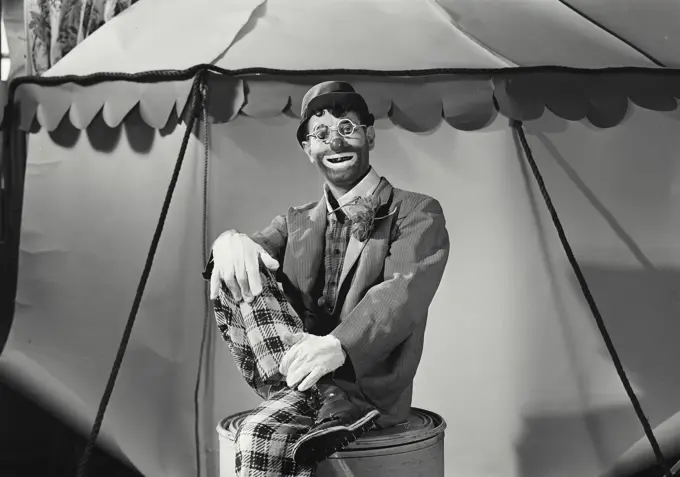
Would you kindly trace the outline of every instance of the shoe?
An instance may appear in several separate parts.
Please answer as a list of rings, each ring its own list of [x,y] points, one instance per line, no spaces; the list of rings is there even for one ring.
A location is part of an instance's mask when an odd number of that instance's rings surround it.
[[[310,465],[318,463],[355,441],[365,432],[375,427],[375,423],[380,414],[377,410],[362,411],[359,407],[353,404],[346,393],[335,384],[319,384],[317,386],[320,394],[321,406],[313,427],[296,442],[293,451],[295,461],[304,465]]]

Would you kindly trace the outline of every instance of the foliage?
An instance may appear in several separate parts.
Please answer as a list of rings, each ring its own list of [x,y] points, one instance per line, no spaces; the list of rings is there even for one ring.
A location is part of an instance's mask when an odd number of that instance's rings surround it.
[[[27,0],[28,4],[29,17],[28,26],[31,57],[30,60],[34,74],[41,75],[112,18],[122,13],[139,0]],[[108,16],[105,12],[112,12]],[[55,26],[57,31],[52,31]]]

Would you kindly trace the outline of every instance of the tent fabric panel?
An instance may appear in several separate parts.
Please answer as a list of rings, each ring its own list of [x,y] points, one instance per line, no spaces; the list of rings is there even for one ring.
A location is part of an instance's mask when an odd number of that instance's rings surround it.
[[[300,69],[333,67],[347,68],[402,69],[406,64],[414,68],[459,67],[492,68],[514,66],[460,32],[431,0],[386,0],[375,2],[360,0],[325,1],[307,0],[242,0],[231,2],[169,0],[165,2],[152,0],[148,2],[139,2],[103,26],[51,68],[45,75],[53,77],[70,74],[85,75],[110,70],[113,64],[117,70],[134,73],[150,70],[172,70],[185,69],[196,64],[215,64],[226,69],[255,66]],[[330,28],[352,24],[351,30],[341,27],[343,34],[328,36]],[[310,45],[309,37],[326,38],[321,45]],[[148,18],[153,18],[153,28],[149,28]]]
[[[680,3],[666,0],[646,0],[642,2],[634,0],[561,0],[565,4],[573,7],[593,21],[613,32],[626,41],[632,44],[667,67],[680,68]]]
[[[496,68],[516,65],[501,58],[491,50],[478,44],[456,28],[445,13],[441,12],[431,0],[395,0],[371,2],[360,0],[326,1],[320,2],[315,0],[269,1],[252,16],[250,29],[237,41],[214,64],[226,69],[237,69],[249,67],[263,67],[281,69],[310,69],[339,68],[393,70],[403,69],[406,64],[411,69],[432,68]]]
[[[597,68],[623,66],[656,67],[655,63],[632,47],[575,12],[558,0],[488,0],[481,2],[474,0],[435,0],[448,14],[458,28],[508,61],[523,66],[564,65],[580,68]],[[615,8],[610,3],[608,11]],[[645,5],[645,9],[655,8]],[[677,50],[674,57],[679,58]],[[638,26],[638,30],[647,30]]]
[[[145,0],[135,4],[103,25],[89,37],[47,71],[44,76],[53,77],[68,75],[85,75],[104,71],[121,70],[132,73],[155,70],[185,69],[197,64],[209,64],[226,51],[247,23],[254,10],[267,0],[230,0],[226,2],[210,0]]]
[[[136,4],[103,26],[49,70],[47,76],[70,74],[84,75],[109,70],[112,65],[127,72],[185,69],[195,64],[211,63],[227,69],[254,67],[298,69],[343,68],[368,68],[380,70],[411,68],[488,68],[547,65],[592,68],[626,66],[657,67],[645,52],[662,57],[667,65],[678,65],[678,8],[663,0],[654,0],[633,6],[629,0],[623,8],[612,2],[565,2],[561,0],[488,0],[482,4],[469,0],[386,0],[379,1],[349,0],[319,2],[315,0],[244,0],[229,2],[169,0],[160,5],[160,0]],[[660,28],[651,29],[640,27],[639,14]],[[154,18],[154,29],[148,28],[148,18]],[[158,16],[156,7],[164,13]]]

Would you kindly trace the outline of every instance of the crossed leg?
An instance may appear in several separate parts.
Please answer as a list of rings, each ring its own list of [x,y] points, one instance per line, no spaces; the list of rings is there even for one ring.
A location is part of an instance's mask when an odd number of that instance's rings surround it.
[[[250,303],[236,302],[224,284],[213,304],[218,326],[223,338],[228,343],[232,355],[245,380],[265,401],[247,417],[236,437],[236,470],[239,477],[305,477],[313,475],[317,463],[343,448],[373,427],[380,411],[355,405],[345,391],[337,385],[331,374],[324,376],[309,390],[302,392],[287,387],[284,377],[279,372],[279,366],[288,348],[282,339],[285,334],[305,331],[304,324],[279,288],[272,273],[263,266],[260,268],[264,291]]]
[[[236,302],[223,283],[218,298],[213,303],[218,328],[223,338],[228,344],[232,355],[242,375],[251,388],[266,400],[251,412],[242,424],[235,437],[236,465],[236,474],[240,477],[312,477],[317,465],[301,465],[294,460],[294,445],[314,424],[319,408],[318,392],[316,387],[304,392],[287,388],[284,377],[278,372],[279,365],[288,348],[281,339],[284,334],[304,331],[304,325],[277,285],[273,275],[267,269],[262,269],[263,291],[252,303]]]

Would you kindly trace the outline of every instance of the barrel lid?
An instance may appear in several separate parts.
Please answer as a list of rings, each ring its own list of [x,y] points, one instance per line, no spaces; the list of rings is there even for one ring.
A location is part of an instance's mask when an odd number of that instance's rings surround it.
[[[429,439],[444,432],[446,424],[443,418],[437,414],[420,408],[412,408],[406,422],[389,428],[372,431],[364,433],[358,440],[344,448],[342,451],[370,449],[399,446]],[[223,437],[234,440],[237,431],[250,411],[245,411],[223,419],[217,429],[219,434]]]

